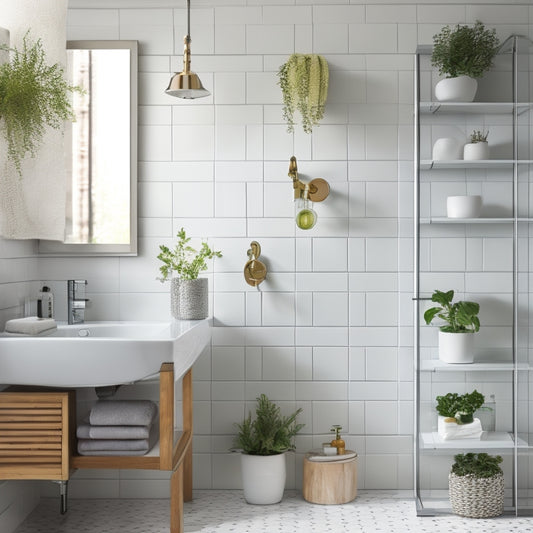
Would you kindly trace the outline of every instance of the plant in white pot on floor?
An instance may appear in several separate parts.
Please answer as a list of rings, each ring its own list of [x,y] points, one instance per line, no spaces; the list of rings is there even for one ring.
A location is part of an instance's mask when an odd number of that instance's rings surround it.
[[[455,455],[449,478],[449,493],[452,509],[457,515],[473,518],[489,518],[501,515],[504,509],[504,477],[502,469],[499,465],[502,461],[502,456],[492,456],[486,453],[468,453]]]
[[[489,159],[489,147],[487,139],[489,132],[483,132],[479,130],[474,130],[470,137],[470,143],[465,144],[463,154],[464,160],[484,160]]]
[[[251,504],[272,504],[277,503],[282,500],[286,479],[286,452],[295,449],[294,438],[304,425],[296,423],[296,417],[303,409],[298,409],[289,416],[282,416],[279,407],[269,400],[266,395],[262,394],[257,399],[255,416],[254,420],[251,413],[240,423],[235,424],[239,431],[235,439],[235,448],[242,451],[241,458],[242,479],[245,500]]]
[[[435,95],[438,101],[465,102],[473,102],[477,89],[477,79],[492,67],[499,45],[495,30],[486,29],[482,22],[476,21],[475,26],[457,25],[453,28],[446,26],[442,28],[441,32],[433,36],[434,45],[431,60],[433,66],[438,68],[440,75],[445,75],[445,79],[438,82],[435,88]]]
[[[446,292],[435,290],[430,300],[441,305],[427,309],[424,314],[425,323],[429,325],[436,316],[448,323],[439,329],[439,359],[447,363],[473,363],[473,351],[474,333],[479,331],[480,327],[479,315],[479,303],[467,301],[460,301],[452,303],[455,291],[451,290]]]
[[[156,258],[164,263],[160,267],[161,281],[171,280],[171,311],[174,318],[185,320],[194,320],[206,318],[208,314],[208,278],[199,278],[200,272],[207,270],[208,266],[206,260],[222,256],[221,252],[212,250],[204,240],[199,251],[189,245],[191,238],[186,236],[186,231],[182,228],[177,234],[178,241],[173,250],[164,245],[160,245],[160,253]]]

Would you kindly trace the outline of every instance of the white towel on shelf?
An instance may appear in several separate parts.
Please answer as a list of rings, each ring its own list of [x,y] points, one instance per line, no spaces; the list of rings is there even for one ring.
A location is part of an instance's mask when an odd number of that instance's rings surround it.
[[[99,400],[91,410],[89,417],[90,424],[94,426],[144,426],[152,424],[157,414],[157,407],[155,403],[149,400]]]
[[[119,426],[98,426],[92,425],[86,422],[83,422],[77,426],[77,437],[80,439],[108,439],[112,440],[123,439],[145,439],[149,438],[150,432],[150,426],[127,426],[123,425]]]
[[[12,319],[7,321],[5,327],[5,332],[8,333],[24,335],[38,335],[44,332],[51,331],[57,328],[57,325],[54,319],[48,318],[27,317],[25,318]]]

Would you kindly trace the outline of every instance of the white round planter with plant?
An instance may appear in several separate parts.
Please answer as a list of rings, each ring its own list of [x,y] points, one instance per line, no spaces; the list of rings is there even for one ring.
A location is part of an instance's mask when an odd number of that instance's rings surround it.
[[[487,139],[489,132],[485,133],[484,131],[474,130],[470,137],[471,139],[470,143],[465,144],[463,154],[464,160],[485,160],[489,159],[490,152],[488,143]]]
[[[177,234],[178,242],[172,250],[164,245],[160,245],[160,254],[156,257],[164,263],[160,268],[162,276],[159,280],[164,281],[171,279],[171,313],[174,318],[184,320],[197,320],[206,318],[208,314],[208,278],[198,278],[200,271],[207,270],[208,266],[206,260],[215,257],[222,257],[221,251],[212,250],[204,240],[199,251],[189,245],[191,238],[186,236],[186,231],[182,228]]]
[[[484,73],[492,67],[494,57],[498,49],[499,43],[495,29],[487,30],[482,22],[476,21],[475,26],[457,25],[453,29],[449,26],[443,27],[440,33],[433,36],[434,45],[431,60],[433,66],[439,68],[439,74],[446,77],[436,84],[435,93],[437,100],[444,102],[470,102],[474,100],[477,89],[477,78],[482,77]]]
[[[504,477],[502,469],[499,465],[502,461],[502,456],[492,456],[486,453],[468,453],[455,455],[449,478],[449,495],[453,512],[461,516],[472,518],[489,518],[501,515],[504,509]]]
[[[426,310],[424,314],[425,323],[429,325],[436,316],[449,324],[439,327],[439,359],[444,362],[453,364],[474,363],[473,333],[478,332],[480,327],[479,315],[479,303],[467,301],[460,301],[453,303],[454,290],[444,292],[436,290],[431,297],[431,301],[440,304],[440,307],[432,307]]]
[[[241,459],[241,466],[242,480],[245,500],[251,504],[265,505],[278,503],[282,499],[286,480],[286,452],[295,449],[294,438],[304,425],[296,423],[296,417],[303,410],[300,408],[289,416],[282,416],[279,407],[269,400],[266,395],[262,394],[257,399],[255,418],[252,421],[252,414],[236,425],[239,431],[235,439],[235,448],[242,452]]]

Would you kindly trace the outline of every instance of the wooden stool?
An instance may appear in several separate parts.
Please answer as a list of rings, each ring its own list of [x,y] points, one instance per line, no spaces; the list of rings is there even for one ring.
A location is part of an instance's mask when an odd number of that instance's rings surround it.
[[[304,458],[303,473],[303,496],[306,501],[319,504],[342,504],[350,502],[356,498],[357,494],[357,455],[346,460],[332,461],[313,461],[308,458],[314,454],[308,452]],[[348,450],[347,453],[355,453]]]

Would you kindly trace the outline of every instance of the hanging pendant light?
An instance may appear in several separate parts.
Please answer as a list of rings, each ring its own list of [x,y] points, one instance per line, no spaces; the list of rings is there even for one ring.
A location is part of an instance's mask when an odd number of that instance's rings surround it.
[[[187,34],[184,39],[183,71],[173,75],[166,90],[166,94],[180,98],[189,99],[199,98],[209,96],[211,93],[203,87],[201,80],[196,73],[190,71],[191,54],[190,49],[191,38],[190,35],[190,0],[187,0]]]

